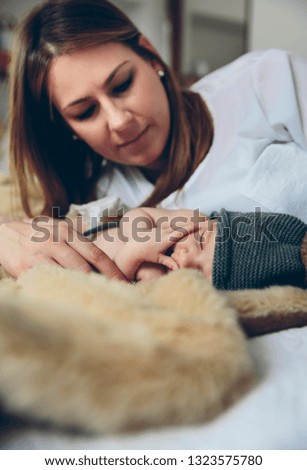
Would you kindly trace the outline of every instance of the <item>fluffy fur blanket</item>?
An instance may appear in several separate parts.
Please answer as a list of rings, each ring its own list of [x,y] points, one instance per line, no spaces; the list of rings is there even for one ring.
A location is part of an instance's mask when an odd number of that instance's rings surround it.
[[[155,281],[134,285],[109,280],[98,274],[88,274],[42,265],[33,268],[16,280],[4,276],[0,282],[0,404],[4,412],[55,425],[95,432],[114,432],[138,429],[142,427],[201,422],[211,419],[223,410],[250,388],[256,379],[246,337],[296,326],[307,325],[307,292],[291,287],[274,287],[264,290],[248,290],[229,293],[216,291],[199,273],[191,270],[176,271]],[[8,193],[7,180],[3,179],[0,185],[2,213],[8,213],[4,209]]]

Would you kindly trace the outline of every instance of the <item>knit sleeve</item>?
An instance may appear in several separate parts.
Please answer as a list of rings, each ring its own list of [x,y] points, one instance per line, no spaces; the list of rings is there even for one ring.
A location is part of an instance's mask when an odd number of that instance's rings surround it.
[[[230,290],[253,288],[262,288],[274,285],[290,285],[306,288],[307,244],[307,225],[297,218],[289,215],[277,213],[248,213],[232,212],[221,209],[218,219],[213,266],[213,283],[217,289]]]

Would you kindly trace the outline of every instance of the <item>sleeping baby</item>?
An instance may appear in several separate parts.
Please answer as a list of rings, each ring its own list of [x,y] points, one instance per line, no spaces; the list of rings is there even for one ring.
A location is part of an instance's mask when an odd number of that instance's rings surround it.
[[[120,220],[117,227],[98,232],[95,242],[117,265],[129,281],[141,281],[153,279],[173,270],[187,268],[199,270],[218,289],[231,290],[249,288],[261,288],[273,285],[292,285],[305,288],[305,272],[307,244],[307,226],[294,216],[256,211],[252,213],[229,212],[224,209],[208,217],[196,211],[188,210],[169,210],[154,208],[139,208],[128,211]]]

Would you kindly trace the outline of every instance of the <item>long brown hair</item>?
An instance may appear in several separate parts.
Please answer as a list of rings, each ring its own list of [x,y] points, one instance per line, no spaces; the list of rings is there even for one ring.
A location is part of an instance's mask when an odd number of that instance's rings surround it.
[[[31,217],[31,208],[29,204],[29,184],[39,183],[43,193],[45,214],[51,215],[53,206],[60,208],[60,214],[64,215],[71,203],[83,203],[94,199],[97,180],[102,175],[101,157],[84,143],[72,139],[71,131],[60,120],[52,118],[50,99],[47,88],[47,82],[49,67],[53,58],[89,46],[97,45],[110,41],[124,43],[144,58],[158,61],[165,72],[163,81],[169,102],[171,117],[171,128],[168,143],[168,158],[164,168],[157,180],[153,192],[144,204],[154,206],[172,192],[181,188],[204,158],[211,144],[213,132],[213,128],[209,113],[204,102],[199,95],[187,90],[182,90],[170,70],[158,55],[139,44],[140,32],[125,14],[107,0],[51,0],[33,9],[20,25],[12,58],[11,73],[10,117],[11,167],[16,178],[25,212]]]

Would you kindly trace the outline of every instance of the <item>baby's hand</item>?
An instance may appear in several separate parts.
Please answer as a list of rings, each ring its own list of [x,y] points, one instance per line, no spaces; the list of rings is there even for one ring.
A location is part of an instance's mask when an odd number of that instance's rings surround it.
[[[139,234],[135,234],[124,246],[115,259],[116,264],[129,280],[134,280],[137,272],[142,263],[148,262],[161,265],[165,267],[169,270],[173,270],[178,269],[178,264],[174,259],[166,255],[166,251],[182,238],[185,237],[195,229],[194,224],[189,221],[180,225],[182,226],[173,228],[169,226],[162,226],[156,227],[148,231],[143,231]]]

